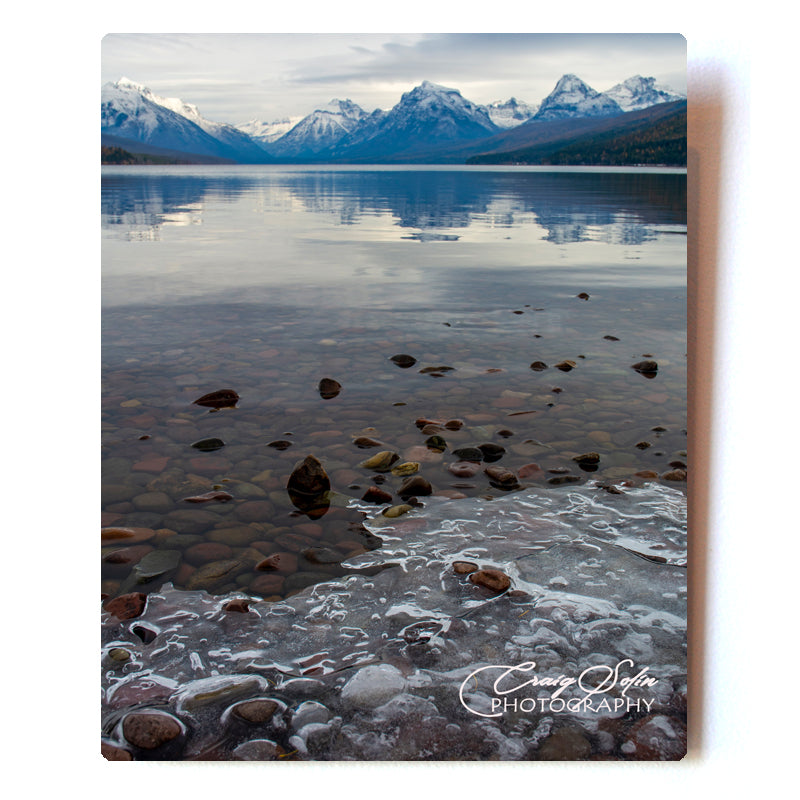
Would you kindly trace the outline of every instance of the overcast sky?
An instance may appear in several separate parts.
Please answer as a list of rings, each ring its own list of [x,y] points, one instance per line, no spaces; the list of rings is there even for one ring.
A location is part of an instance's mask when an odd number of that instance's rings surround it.
[[[117,81],[123,76],[149,87],[154,93],[196,104],[202,115],[214,121],[238,124],[253,119],[271,121],[287,116],[303,116],[335,98],[352,100],[368,111],[395,106],[402,94],[427,79],[459,90],[465,98],[481,104],[512,97],[536,104],[548,95],[563,74],[572,72],[600,92],[634,75],[650,76],[681,93],[686,93],[686,43],[678,34],[504,34],[500,33],[416,34],[305,34],[109,34],[102,42],[102,82]]]

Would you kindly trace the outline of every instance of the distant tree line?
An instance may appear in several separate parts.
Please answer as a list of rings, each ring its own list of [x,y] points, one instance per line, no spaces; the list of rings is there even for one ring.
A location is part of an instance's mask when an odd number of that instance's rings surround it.
[[[180,163],[175,159],[167,157],[161,156],[142,154],[135,154],[116,146],[101,146],[101,163],[109,165],[122,165],[155,164],[159,165],[168,164],[175,164]]]

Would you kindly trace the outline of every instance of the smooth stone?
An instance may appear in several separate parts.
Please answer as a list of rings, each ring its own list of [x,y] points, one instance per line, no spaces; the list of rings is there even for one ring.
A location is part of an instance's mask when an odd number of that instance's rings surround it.
[[[555,365],[555,368],[561,371],[566,372],[570,371],[576,366],[576,362],[569,360],[564,360]]]
[[[457,477],[462,478],[469,478],[474,476],[480,469],[480,464],[473,461],[459,461],[447,465],[447,470]]]
[[[415,475],[407,478],[403,483],[398,491],[399,497],[418,496],[424,496],[432,494],[432,487],[429,481],[419,475]]]
[[[396,518],[405,514],[414,509],[413,506],[406,504],[399,504],[383,510],[382,515],[389,518]]]
[[[309,700],[302,703],[295,711],[292,717],[291,726],[294,731],[298,731],[305,726],[309,724],[316,723],[323,724],[329,721],[331,714],[327,707],[316,701]]]
[[[206,394],[194,401],[193,404],[214,409],[234,407],[240,398],[238,394],[233,390],[229,389],[223,389]]]
[[[231,715],[251,724],[263,724],[269,721],[278,710],[286,707],[283,703],[279,701],[267,698],[257,698],[255,699],[242,701],[232,706],[230,710]]]
[[[460,575],[469,574],[479,571],[479,566],[472,562],[460,561],[456,561],[452,565],[455,573]]]
[[[597,465],[600,461],[600,455],[594,452],[589,452],[574,457],[571,459],[581,465]]]
[[[136,618],[142,614],[145,608],[147,596],[143,593],[135,592],[119,596],[105,601],[103,605],[104,609],[121,620]]]
[[[506,451],[504,447],[494,443],[489,442],[478,445],[478,448],[483,455],[483,460],[487,462],[497,461],[504,455]]]
[[[254,593],[266,597],[283,594],[284,584],[284,576],[277,574],[264,574],[255,578],[249,585],[249,590]]]
[[[215,513],[202,509],[182,509],[170,512],[164,519],[164,526],[183,534],[199,534],[205,532],[215,524],[219,518]]]
[[[173,502],[169,496],[165,493],[160,491],[152,491],[136,495],[131,501],[135,509],[139,511],[159,513],[166,513],[169,509],[173,507]]]
[[[678,482],[687,481],[687,471],[683,469],[674,469],[669,471],[665,472],[661,475],[661,479],[664,480]]]
[[[104,544],[113,543],[128,544],[141,543],[147,541],[155,536],[156,531],[150,528],[132,527],[110,527],[101,529],[101,542]]]
[[[368,449],[381,446],[383,444],[379,441],[370,437],[361,436],[353,439],[353,444],[357,447],[361,449]]]
[[[232,754],[236,760],[245,761],[266,761],[277,760],[284,751],[276,742],[268,739],[253,739],[240,743],[233,749]],[[325,344],[324,340],[319,344]]]
[[[255,566],[256,571],[275,572],[283,575],[295,573],[298,567],[298,559],[296,554],[287,552],[273,553],[266,558],[258,562]]]
[[[382,504],[391,503],[393,498],[391,494],[383,490],[376,486],[370,486],[362,497],[362,501],[373,504]]]
[[[469,580],[473,583],[488,589],[496,593],[502,592],[508,589],[511,583],[509,576],[497,569],[489,568],[470,573]]]
[[[133,571],[138,583],[144,583],[157,577],[163,576],[176,569],[180,562],[182,554],[180,550],[154,550],[143,557],[138,564],[134,566]]]
[[[230,702],[244,695],[260,694],[266,690],[268,685],[266,679],[255,675],[236,674],[203,678],[183,684],[174,695],[172,699],[178,712],[185,710],[189,711],[206,707],[209,705],[224,702]]]
[[[582,480],[579,476],[567,475],[562,475],[554,477],[548,479],[548,484],[556,486],[561,485],[578,483]]]
[[[411,356],[406,354],[397,354],[389,358],[390,360],[400,367],[405,369],[411,367],[418,362],[417,360]]]
[[[185,729],[182,723],[173,716],[160,712],[134,712],[126,715],[122,723],[122,732],[126,741],[137,748],[145,750],[153,750],[180,737]]]
[[[415,474],[420,470],[420,463],[418,462],[407,461],[400,464],[393,466],[391,470],[391,473],[396,476],[403,477]]]
[[[646,377],[654,377],[658,370],[658,363],[652,360],[643,360],[632,365],[632,369],[645,376]]]
[[[436,452],[444,452],[447,448],[447,442],[442,436],[434,435],[427,438],[425,442],[426,447]]]
[[[338,381],[330,378],[323,378],[319,383],[318,390],[321,397],[326,400],[335,398],[341,392],[342,386]]]
[[[278,450],[283,451],[287,449],[292,446],[292,442],[288,440],[275,440],[268,443],[267,446]]]
[[[220,449],[225,446],[225,442],[218,438],[207,438],[192,443],[191,447],[199,450],[203,452],[212,452]]]
[[[464,448],[459,448],[452,451],[452,455],[459,459],[459,461],[471,462],[475,462],[479,463],[483,461],[484,455],[483,451],[477,447],[462,447]]]
[[[360,463],[359,467],[381,473],[389,472],[391,468],[400,458],[398,453],[391,451],[382,451]]]
[[[125,566],[139,562],[144,556],[153,551],[153,546],[149,544],[141,544],[112,550],[104,555],[102,560],[104,564],[113,565],[123,565]]]
[[[101,744],[101,754],[104,759],[111,761],[133,761],[133,756],[129,751],[117,745],[103,741]]]
[[[183,501],[197,504],[211,502],[228,502],[233,499],[233,495],[224,491],[212,491],[204,494],[183,498]]]
[[[330,490],[330,480],[319,459],[315,456],[310,454],[303,461],[296,464],[287,484],[288,492],[308,496],[317,496]]]
[[[356,672],[344,686],[341,691],[341,701],[347,706],[359,711],[375,709],[403,691],[408,684],[399,669],[389,664],[380,664],[363,667]]]
[[[226,559],[206,564],[198,568],[187,583],[186,588],[190,590],[204,589],[211,590],[233,579],[242,566],[242,562],[238,559]]]
[[[518,473],[518,477],[523,480],[532,479],[541,479],[545,476],[545,472],[538,464],[530,463],[519,468]]]
[[[493,485],[499,486],[505,488],[510,488],[518,486],[518,478],[513,472],[503,467],[487,467],[484,472],[490,480]]]
[[[186,549],[184,553],[184,559],[189,563],[198,567],[208,563],[230,559],[233,555],[233,551],[231,547],[223,543],[206,541],[193,545]]]
[[[534,371],[543,371],[547,368],[547,364],[542,361],[535,361],[530,365],[530,369]]]

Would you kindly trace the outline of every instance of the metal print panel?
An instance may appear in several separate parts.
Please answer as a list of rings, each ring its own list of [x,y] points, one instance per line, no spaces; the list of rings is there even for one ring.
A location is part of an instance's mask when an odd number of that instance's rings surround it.
[[[108,760],[325,761],[672,761],[685,755],[687,681],[686,52],[680,35],[285,35],[111,34],[103,40],[102,137],[102,442],[101,619],[102,753]]]

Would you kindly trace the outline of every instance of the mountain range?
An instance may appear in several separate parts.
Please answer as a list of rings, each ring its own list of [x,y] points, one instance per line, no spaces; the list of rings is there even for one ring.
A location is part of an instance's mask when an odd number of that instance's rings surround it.
[[[663,124],[664,114],[685,112],[685,98],[649,78],[634,76],[601,94],[573,74],[565,74],[542,102],[533,106],[514,98],[481,106],[463,97],[458,90],[426,81],[404,94],[392,109],[367,112],[350,100],[335,100],[300,119],[288,118],[272,122],[254,120],[235,126],[204,119],[196,106],[180,99],[160,97],[145,87],[126,78],[103,86],[101,101],[102,144],[132,153],[173,154],[176,161],[203,163],[456,163],[483,158],[492,163],[540,163],[524,160],[524,152],[533,152],[544,142],[569,144],[598,130],[607,138],[628,135],[630,126],[647,139],[650,116],[654,125]]]

